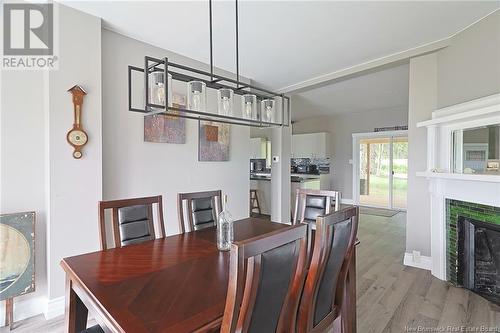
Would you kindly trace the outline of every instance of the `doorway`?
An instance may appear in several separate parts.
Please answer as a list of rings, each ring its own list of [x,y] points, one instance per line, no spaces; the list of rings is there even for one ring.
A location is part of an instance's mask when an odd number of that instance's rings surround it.
[[[384,132],[353,134],[353,191],[355,204],[364,206],[401,210],[406,210],[408,163],[408,140],[406,131],[394,131],[392,132]]]

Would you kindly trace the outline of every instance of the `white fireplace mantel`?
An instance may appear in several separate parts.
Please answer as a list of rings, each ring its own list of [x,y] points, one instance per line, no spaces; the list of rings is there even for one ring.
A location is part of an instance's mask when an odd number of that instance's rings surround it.
[[[446,199],[452,199],[500,207],[500,176],[496,175],[462,174],[453,172],[453,159],[452,136],[455,130],[484,126],[494,124],[500,124],[500,93],[437,110],[432,113],[432,119],[420,122],[417,127],[427,127],[427,169],[416,173],[417,176],[424,177],[429,181],[429,186],[431,205],[430,217],[431,221],[431,271],[433,275],[446,281],[446,247],[447,243],[446,228]]]

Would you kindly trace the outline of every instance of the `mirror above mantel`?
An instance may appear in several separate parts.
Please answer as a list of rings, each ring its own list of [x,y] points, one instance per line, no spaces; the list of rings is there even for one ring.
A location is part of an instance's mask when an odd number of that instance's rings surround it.
[[[427,170],[419,172],[416,175],[431,178],[438,178],[500,182],[500,93],[467,102],[436,110],[432,113],[432,119],[418,123],[416,127],[427,127]]]
[[[495,124],[473,128],[454,130],[452,139],[453,145],[453,173],[466,174],[500,175],[500,124]]]

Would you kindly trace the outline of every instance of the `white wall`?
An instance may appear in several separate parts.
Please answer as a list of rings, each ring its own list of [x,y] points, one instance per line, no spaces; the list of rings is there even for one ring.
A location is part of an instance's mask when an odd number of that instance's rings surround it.
[[[431,118],[432,111],[436,109],[437,93],[437,60],[436,53],[410,59],[409,89],[409,121],[408,138],[409,142],[408,151],[408,182],[407,203],[406,252],[419,251],[425,256],[430,256],[430,198],[427,179],[416,176],[416,172],[426,170],[426,143],[427,137],[425,128],[416,128],[417,123]]]
[[[102,179],[101,76],[101,19],[67,7],[59,5],[59,69],[49,73],[48,81],[49,87],[48,116],[49,146],[49,221],[47,231],[48,298],[49,302],[64,295],[65,283],[65,275],[59,263],[62,258],[98,250],[97,202],[102,199]],[[67,90],[76,84],[80,85],[88,92],[83,104],[82,119],[83,127],[90,138],[83,150],[83,156],[79,161],[72,157],[73,148],[66,142],[66,134],[73,127],[73,107],[71,95]]]
[[[2,72],[2,92],[1,197],[0,211],[4,213],[33,210],[37,212],[36,231],[36,292],[14,299],[15,321],[44,312],[49,316],[62,314],[64,307],[65,274],[59,265],[61,258],[98,249],[97,235],[97,201],[101,199],[102,184],[101,117],[101,70],[100,66],[101,50],[101,24],[100,19],[57,4],[55,18],[59,41],[59,69],[48,72],[34,71],[24,72],[18,71]],[[76,84],[82,85],[88,92],[83,108],[83,125],[89,136],[89,142],[83,151],[84,155],[81,160],[73,160],[71,147],[66,141],[66,133],[71,129],[73,122],[73,107],[71,94],[66,91]]]
[[[291,176],[290,172],[291,140],[292,130],[291,132],[291,127],[280,127],[271,129],[272,134],[271,139],[272,154],[271,179],[271,196],[272,200],[271,205],[271,221],[281,223],[288,223],[291,219],[290,206]],[[278,162],[273,161],[276,156],[278,158]]]
[[[160,57],[168,56],[170,60],[203,68],[207,66],[193,60],[103,29],[102,41],[103,84],[103,186],[105,199],[113,199],[140,196],[163,195],[165,225],[168,234],[178,233],[176,197],[178,192],[186,192],[219,189],[229,196],[229,208],[235,219],[248,217],[249,177],[249,160],[250,148],[248,127],[231,126],[231,146],[229,162],[198,162],[198,122],[193,120],[186,120],[186,144],[149,143],[143,141],[143,114],[128,112],[127,97],[127,65],[143,66],[145,55]],[[174,92],[185,93],[185,84],[174,85]]]
[[[330,153],[331,165],[330,163],[332,180],[331,188],[341,192],[344,200],[352,200],[352,166],[349,162],[352,157],[352,133],[372,132],[377,127],[396,126],[407,125],[407,110],[403,107],[390,110],[375,110],[359,113],[345,113],[329,116],[316,117],[297,121],[293,126],[293,134],[298,134],[320,132],[330,132],[328,149]]]
[[[19,320],[40,313],[44,310],[47,285],[46,276],[46,255],[45,251],[46,241],[45,235],[47,218],[45,199],[46,188],[45,184],[46,160],[45,147],[46,143],[45,116],[43,105],[44,98],[43,82],[43,73],[39,71],[2,71],[0,76],[1,86],[0,121],[1,125],[0,132],[0,159],[1,163],[0,188],[0,214],[27,211],[36,211],[35,234],[35,269],[36,273],[35,292],[16,298],[14,305],[14,319]],[[0,323],[4,322],[4,302],[0,302]],[[26,98],[26,92],[29,92],[29,98]]]

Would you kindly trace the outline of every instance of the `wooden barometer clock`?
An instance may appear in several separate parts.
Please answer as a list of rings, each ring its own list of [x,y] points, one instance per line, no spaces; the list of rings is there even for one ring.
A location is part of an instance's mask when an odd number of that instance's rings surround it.
[[[74,159],[80,159],[82,156],[82,149],[88,141],[87,133],[83,130],[81,122],[82,117],[81,116],[83,101],[84,96],[86,95],[86,91],[79,85],[75,85],[67,91],[72,94],[72,99],[74,107],[74,120],[73,127],[67,134],[67,140],[70,145],[74,148],[73,155]]]

